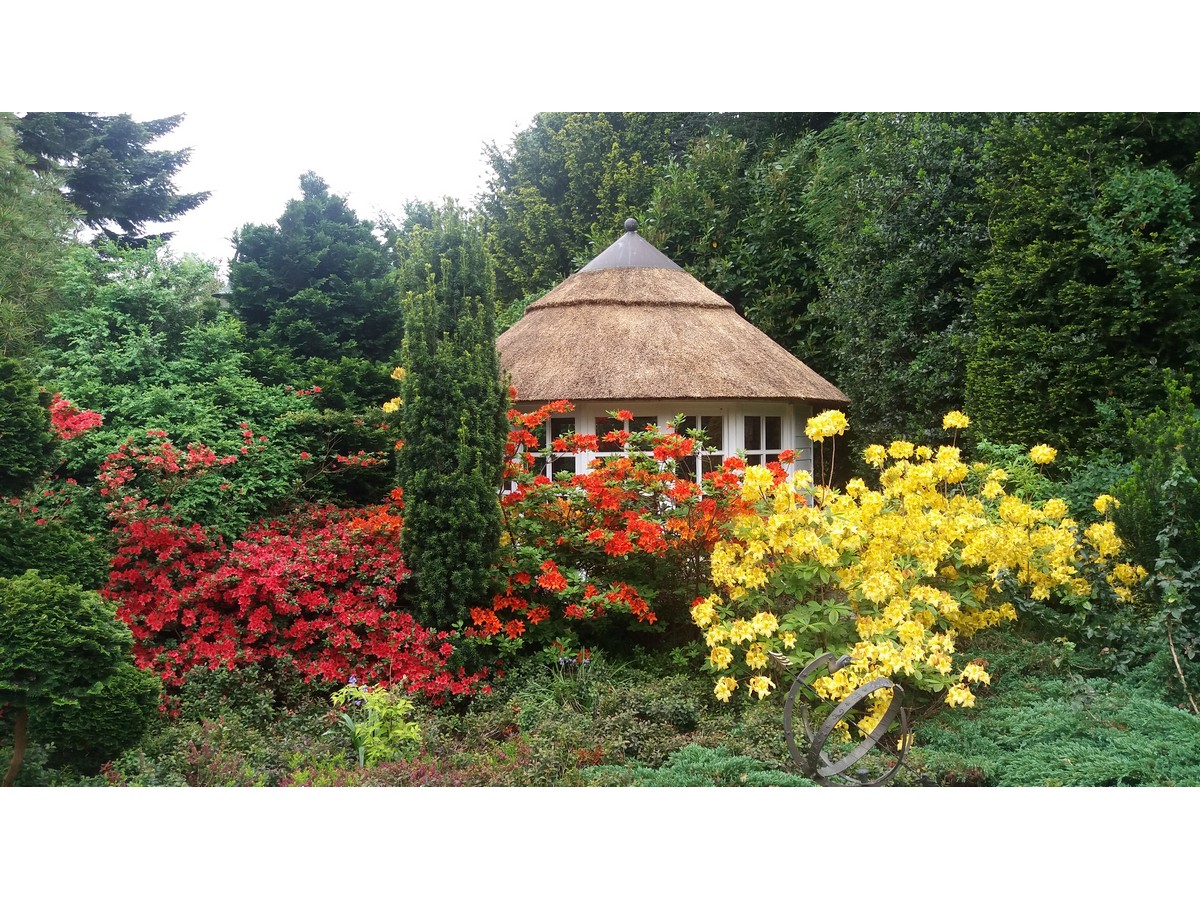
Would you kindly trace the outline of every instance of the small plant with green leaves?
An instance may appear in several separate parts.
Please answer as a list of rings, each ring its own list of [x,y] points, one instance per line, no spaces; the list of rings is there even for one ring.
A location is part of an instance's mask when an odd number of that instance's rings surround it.
[[[349,738],[359,766],[374,765],[379,762],[392,761],[405,756],[407,751],[419,746],[421,737],[419,724],[408,719],[414,705],[399,687],[385,688],[377,684],[374,688],[358,684],[355,676],[351,676],[348,683],[332,695],[332,703],[339,711],[337,721],[344,733]]]

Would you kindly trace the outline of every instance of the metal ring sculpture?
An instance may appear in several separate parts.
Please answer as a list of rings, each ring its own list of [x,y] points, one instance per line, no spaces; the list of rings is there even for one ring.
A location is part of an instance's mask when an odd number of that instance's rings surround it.
[[[796,743],[793,722],[794,711],[800,692],[810,687],[818,669],[827,665],[829,674],[835,673],[850,662],[848,654],[836,659],[830,652],[816,658],[801,670],[795,679],[787,696],[784,711],[784,734],[791,756],[805,775],[824,785],[845,785],[868,786],[880,785],[891,779],[899,770],[908,752],[909,723],[902,704],[903,689],[886,678],[880,677],[860,686],[839,703],[815,732],[811,727],[808,702],[800,703],[802,725],[808,741],[808,750],[804,753]],[[847,754],[833,762],[824,751],[824,747],[835,728],[856,705],[875,692],[887,688],[892,690],[891,702],[875,728]],[[858,779],[844,773],[876,746],[895,757],[895,762],[884,774],[874,779]],[[898,718],[899,723],[898,750],[893,750],[880,742]]]

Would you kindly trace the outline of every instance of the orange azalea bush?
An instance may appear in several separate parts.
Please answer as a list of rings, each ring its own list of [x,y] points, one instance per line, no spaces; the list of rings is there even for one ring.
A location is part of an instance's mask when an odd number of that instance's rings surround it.
[[[689,475],[676,473],[680,460],[699,452],[698,437],[652,429],[641,433],[624,430],[633,416],[621,409],[611,415],[622,426],[602,438],[624,452],[595,459],[589,471],[552,480],[535,472],[535,453],[545,449],[544,428],[550,415],[574,409],[565,399],[528,413],[510,410],[511,430],[507,450],[511,461],[504,477],[511,487],[502,498],[504,528],[496,591],[489,604],[471,609],[467,635],[495,641],[507,652],[528,643],[565,647],[580,639],[592,641],[636,631],[667,631],[673,625],[686,633],[688,607],[693,598],[710,590],[707,557],[733,512],[741,508],[738,459],[705,476],[703,491]],[[597,436],[572,434],[553,440],[550,450],[561,454],[598,449]]]
[[[1147,573],[1117,560],[1122,548],[1109,521],[1080,530],[1061,498],[1035,505],[1005,491],[1005,472],[964,461],[954,441],[937,449],[896,440],[890,446],[874,445],[865,450],[865,461],[879,472],[877,488],[853,478],[842,491],[816,483],[803,470],[785,478],[755,466],[747,470],[741,492],[742,507],[732,521],[730,537],[714,545],[710,568],[718,591],[693,605],[692,620],[704,631],[716,697],[726,700],[743,687],[760,700],[777,688],[768,664],[773,652],[801,666],[827,651],[851,656],[851,664],[813,682],[819,697],[836,704],[879,675],[928,693],[944,693],[946,704],[970,706],[976,701],[973,686],[990,681],[984,660],[959,661],[959,650],[974,633],[1017,617],[1013,601],[1018,594],[1042,601],[1055,597],[1078,606],[1107,590],[1124,600]],[[810,420],[807,434],[818,443],[844,432],[849,423],[836,411]],[[857,727],[868,734],[891,701],[890,691],[876,691]],[[944,427],[955,434],[970,421],[958,412],[947,414]],[[1040,444],[1030,455],[1038,465],[1053,461],[1053,449]]]

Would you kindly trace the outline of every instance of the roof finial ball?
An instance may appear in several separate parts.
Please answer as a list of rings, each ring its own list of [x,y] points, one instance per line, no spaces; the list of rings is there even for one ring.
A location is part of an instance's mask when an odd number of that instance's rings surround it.
[[[636,232],[638,225],[637,219],[632,217],[625,220],[624,225],[625,232]]]

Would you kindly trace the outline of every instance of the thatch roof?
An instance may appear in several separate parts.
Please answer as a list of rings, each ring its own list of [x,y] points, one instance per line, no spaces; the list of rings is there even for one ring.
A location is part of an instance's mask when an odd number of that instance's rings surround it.
[[[846,406],[847,396],[740,316],[729,304],[636,234],[636,222],[628,220],[626,233],[594,260],[527,308],[522,318],[497,339],[502,368],[509,371],[521,401],[544,402],[565,398],[573,401],[659,399],[725,400],[748,399],[803,401],[819,406]]]

